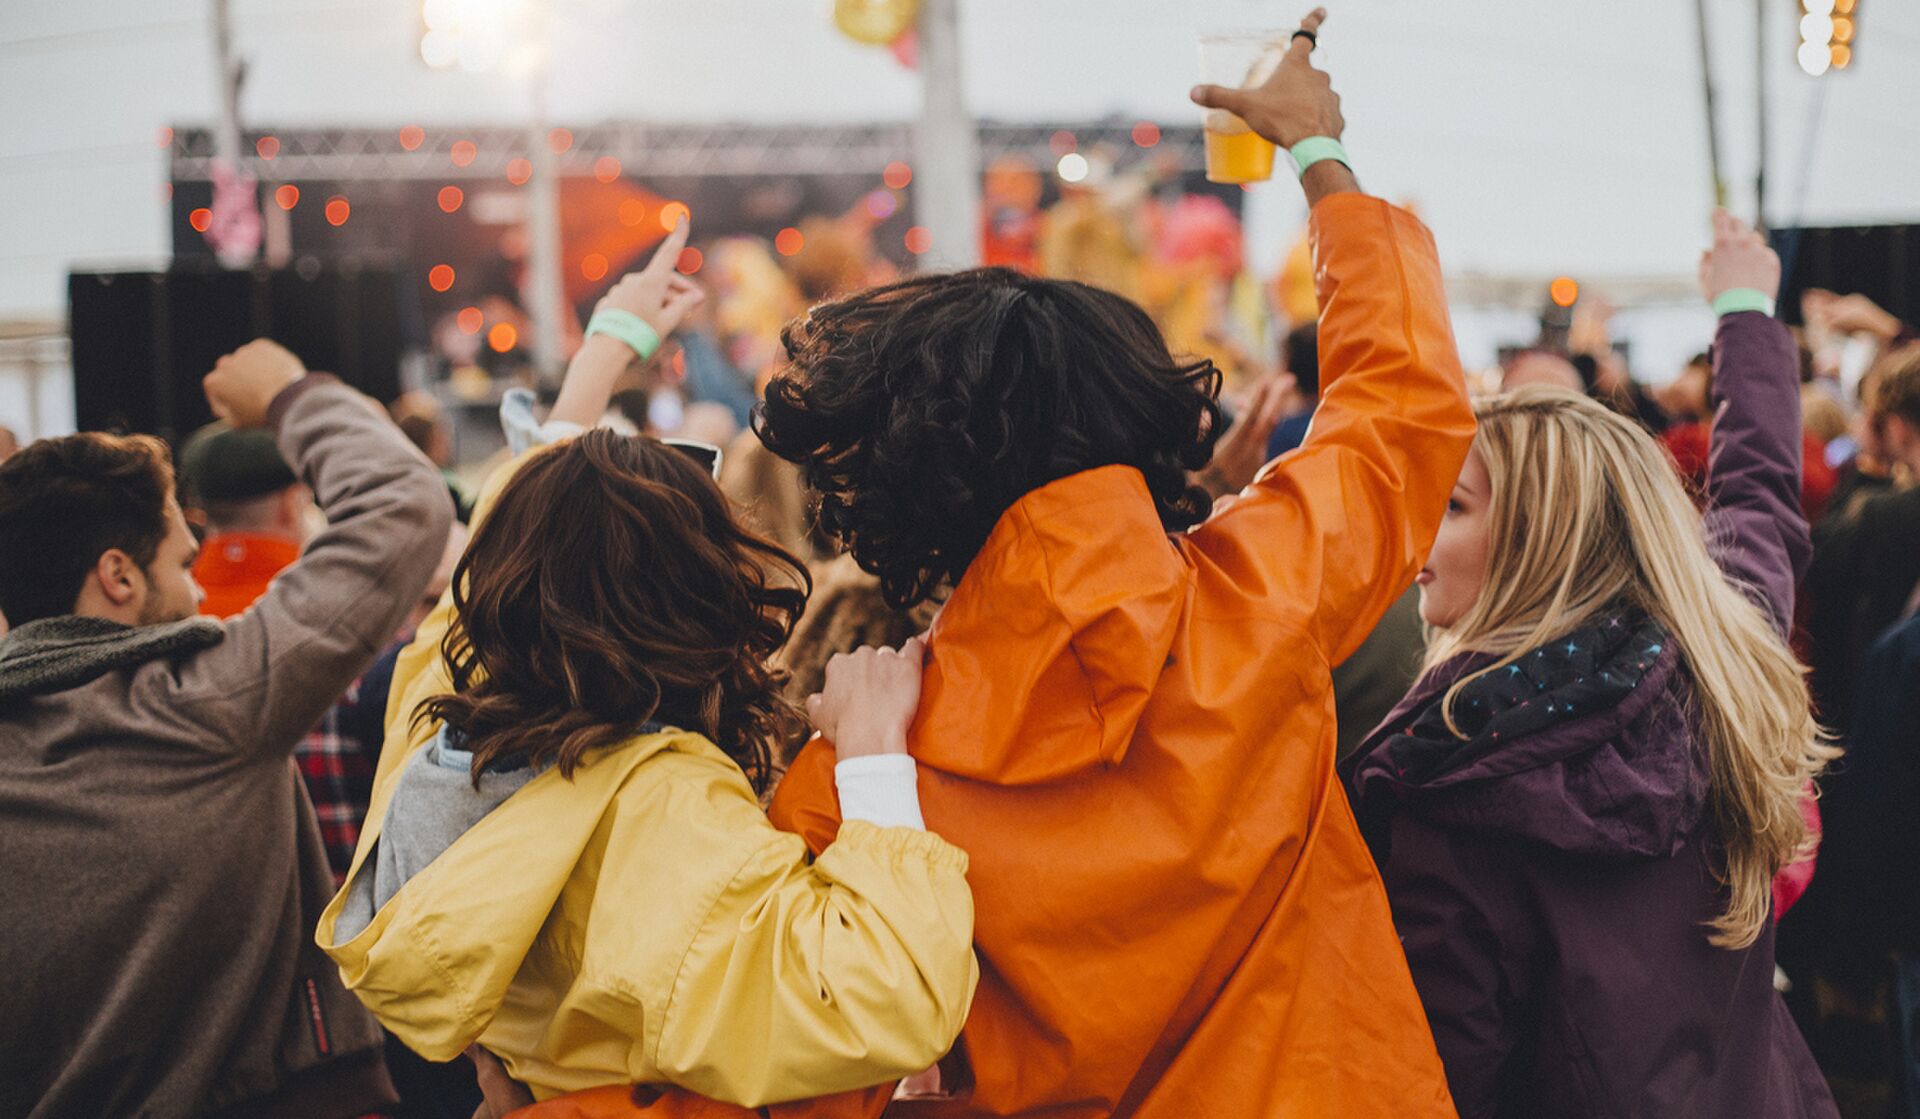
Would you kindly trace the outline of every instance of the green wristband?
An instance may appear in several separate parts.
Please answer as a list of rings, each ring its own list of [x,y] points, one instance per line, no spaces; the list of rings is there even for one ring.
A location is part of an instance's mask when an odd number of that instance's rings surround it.
[[[1712,300],[1712,312],[1717,316],[1746,311],[1759,311],[1771,317],[1775,313],[1776,301],[1760,290],[1749,288],[1734,288],[1722,292]]]
[[[1351,170],[1352,166],[1348,154],[1339,140],[1325,136],[1311,136],[1289,147],[1288,151],[1296,166],[1298,174],[1303,175],[1313,164],[1330,159],[1341,163]]]
[[[646,361],[659,349],[662,339],[656,330],[637,315],[627,311],[615,309],[601,309],[594,312],[585,329],[585,335],[604,334],[622,342],[632,349],[641,361]]]

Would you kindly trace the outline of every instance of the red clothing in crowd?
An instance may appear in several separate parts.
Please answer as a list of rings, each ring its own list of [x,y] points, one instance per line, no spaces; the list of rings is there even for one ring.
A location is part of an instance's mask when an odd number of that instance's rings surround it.
[[[275,575],[295,562],[300,553],[299,545],[282,537],[249,533],[229,533],[209,536],[203,543],[201,553],[194,566],[193,577],[207,593],[199,611],[204,615],[226,618],[239,614],[261,597]]]
[[[1696,421],[1671,427],[1659,437],[1684,477],[1698,490],[1706,481],[1711,426],[1707,421]],[[1801,508],[1810,525],[1819,521],[1838,482],[1837,474],[1825,459],[1825,446],[1811,434],[1803,433],[1803,459],[1801,493]]]

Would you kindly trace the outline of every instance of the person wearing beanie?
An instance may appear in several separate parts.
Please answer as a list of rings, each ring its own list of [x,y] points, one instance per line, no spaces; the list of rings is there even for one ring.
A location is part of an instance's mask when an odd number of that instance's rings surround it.
[[[271,434],[260,430],[237,430],[220,421],[199,429],[182,448],[180,459],[183,486],[195,510],[204,518],[205,537],[192,573],[206,593],[200,613],[222,619],[236,615],[261,598],[273,578],[297,559],[307,539],[311,496],[283,459]]]

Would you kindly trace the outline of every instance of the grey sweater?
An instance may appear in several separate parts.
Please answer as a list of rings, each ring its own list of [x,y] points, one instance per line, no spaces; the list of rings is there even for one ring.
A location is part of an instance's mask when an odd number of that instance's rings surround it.
[[[421,592],[444,546],[451,509],[440,477],[387,420],[338,383],[310,377],[276,399],[274,413],[281,451],[315,493],[330,525],[255,606],[221,626],[205,622],[136,629],[91,619],[51,619],[21,626],[0,643],[0,976],[0,1117],[351,1116],[378,1109],[394,1099],[380,1057],[381,1034],[311,941],[315,923],[332,890],[314,812],[290,760],[292,747],[387,642]]]

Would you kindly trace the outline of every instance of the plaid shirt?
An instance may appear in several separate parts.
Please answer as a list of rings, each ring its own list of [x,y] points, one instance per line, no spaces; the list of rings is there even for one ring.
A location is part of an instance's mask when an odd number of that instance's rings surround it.
[[[322,717],[318,725],[296,747],[294,757],[315,809],[336,888],[343,884],[355,852],[370,802],[377,762],[384,735],[384,716],[397,656],[410,639],[410,635],[393,643]]]

